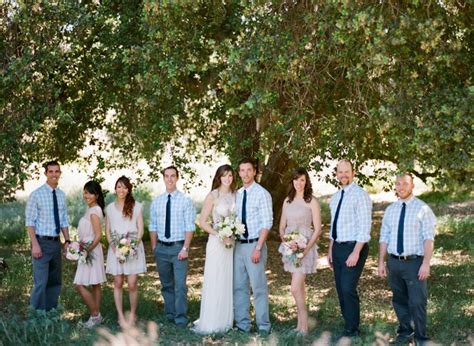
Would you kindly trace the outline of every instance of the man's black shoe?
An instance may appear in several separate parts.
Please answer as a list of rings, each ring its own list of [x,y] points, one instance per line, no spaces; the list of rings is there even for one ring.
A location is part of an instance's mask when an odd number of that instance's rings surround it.
[[[234,327],[233,330],[234,331],[241,333],[248,334],[251,332],[249,331],[247,331],[242,329],[238,327]]]
[[[358,330],[353,331],[345,330],[336,338],[338,340],[344,338],[356,339],[360,337],[360,331]]]
[[[413,345],[414,341],[414,333],[412,333],[408,335],[398,335],[396,338],[389,342],[390,345],[406,345],[412,343]]]

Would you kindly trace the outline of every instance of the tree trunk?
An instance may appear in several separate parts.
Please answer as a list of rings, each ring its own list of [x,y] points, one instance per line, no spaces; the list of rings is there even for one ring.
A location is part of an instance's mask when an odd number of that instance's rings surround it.
[[[289,180],[293,169],[296,168],[296,162],[288,157],[287,153],[279,152],[272,152],[269,157],[267,164],[263,167],[262,171],[263,173],[260,180],[261,185],[269,191],[272,197],[274,221],[273,226],[274,232],[271,232],[271,237],[278,238],[278,229],[283,201],[287,194]]]

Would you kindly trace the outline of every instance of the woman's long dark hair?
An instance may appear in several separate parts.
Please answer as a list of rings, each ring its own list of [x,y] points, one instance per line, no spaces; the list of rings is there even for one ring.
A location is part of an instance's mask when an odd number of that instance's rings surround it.
[[[293,181],[300,178],[300,177],[304,175],[306,179],[303,198],[306,203],[310,203],[312,199],[313,195],[312,197],[313,191],[311,181],[309,177],[309,175],[306,169],[302,168],[297,168],[292,172],[292,176],[291,179],[289,183],[288,193],[287,195],[288,201],[286,202],[290,203],[293,201],[296,195],[296,191],[293,184]]]
[[[211,191],[220,187],[221,185],[221,177],[228,173],[226,172],[231,172],[233,179],[231,184],[230,187],[231,192],[234,192],[236,188],[236,180],[235,173],[233,169],[230,165],[226,164],[224,164],[218,168],[215,175],[213,179]]]
[[[105,204],[103,192],[101,186],[97,181],[92,180],[87,182],[84,186],[83,190],[84,190],[91,194],[95,195],[97,199],[97,203],[100,207],[102,211],[103,215],[105,215],[105,210],[104,212]]]
[[[116,182],[115,185],[115,190],[117,187],[118,183],[122,183],[128,190],[128,192],[125,198],[125,201],[122,213],[124,217],[132,219],[134,206],[135,206],[135,200],[132,194],[133,185],[131,183],[129,179],[125,176],[121,176]]]

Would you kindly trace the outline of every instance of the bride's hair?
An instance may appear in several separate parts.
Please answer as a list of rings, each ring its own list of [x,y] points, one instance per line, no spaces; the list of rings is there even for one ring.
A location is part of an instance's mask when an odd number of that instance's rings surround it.
[[[313,191],[311,181],[309,177],[309,175],[306,169],[302,168],[297,168],[292,172],[292,176],[290,181],[289,184],[287,198],[288,196],[288,203],[291,203],[294,199],[296,195],[296,191],[293,184],[293,181],[300,178],[300,177],[304,175],[306,179],[306,181],[304,189],[304,194],[303,198],[306,203],[310,203],[312,199],[312,195]]]
[[[221,185],[221,177],[228,173],[229,172],[231,172],[233,179],[231,184],[230,187],[231,192],[234,192],[236,189],[236,180],[235,173],[233,169],[230,165],[226,164],[219,167],[218,168],[215,175],[213,179],[211,191],[220,187]]]

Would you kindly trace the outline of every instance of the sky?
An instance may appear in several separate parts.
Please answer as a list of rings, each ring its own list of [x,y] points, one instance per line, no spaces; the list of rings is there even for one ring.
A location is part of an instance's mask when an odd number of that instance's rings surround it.
[[[211,186],[212,179],[216,170],[220,165],[228,163],[228,159],[224,156],[216,156],[216,160],[209,164],[197,163],[193,165],[198,175],[204,183],[201,185],[196,184],[191,187],[188,192],[194,201],[199,202],[203,201]],[[88,171],[76,164],[62,165],[62,174],[59,186],[65,193],[73,192],[81,189],[88,180]],[[133,169],[118,170],[104,174],[105,181],[101,184],[103,188],[112,191],[114,187],[115,182],[120,175],[125,175],[132,179],[132,184],[136,176]],[[336,192],[337,188],[317,178],[315,172],[310,172],[311,179],[313,186],[314,194],[318,197],[325,195],[330,195]],[[40,175],[39,179],[34,179],[27,181],[23,190],[17,191],[17,198],[22,199],[26,198],[33,190],[45,183],[45,175]],[[157,181],[143,184],[151,191],[153,197],[165,192],[165,187],[162,179]],[[376,202],[381,201],[395,201],[396,197],[392,191],[388,192],[382,192],[371,195],[372,200]],[[415,179],[415,196],[429,189],[418,179]],[[184,177],[178,181],[178,189],[183,190]],[[146,163],[140,163],[140,168],[148,169]],[[327,173],[335,167],[336,160],[331,167],[327,168]],[[368,166],[366,170],[372,170]]]

